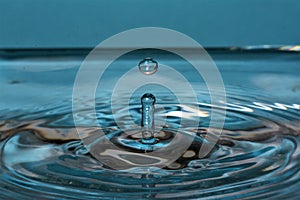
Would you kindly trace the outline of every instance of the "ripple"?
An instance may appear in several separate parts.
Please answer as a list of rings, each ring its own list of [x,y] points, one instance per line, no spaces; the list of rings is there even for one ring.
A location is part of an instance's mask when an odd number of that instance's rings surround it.
[[[90,149],[80,139],[74,126],[73,117],[69,104],[62,102],[60,107],[48,105],[39,109],[28,111],[16,111],[2,110],[0,125],[1,154],[0,171],[0,198],[5,199],[37,198],[42,199],[125,199],[131,198],[184,199],[188,198],[193,199],[242,198],[246,199],[269,198],[276,199],[280,198],[291,199],[300,194],[299,190],[300,182],[300,140],[299,115],[300,107],[296,104],[289,104],[277,102],[269,102],[267,97],[260,95],[259,99],[254,91],[245,92],[232,88],[228,93],[228,101],[222,105],[212,105],[207,101],[197,102],[184,105],[173,104],[168,102],[161,106],[156,115],[156,119],[160,121],[158,135],[159,139],[166,142],[156,148],[162,148],[171,140],[180,122],[179,114],[186,112],[190,115],[180,115],[191,121],[200,118],[200,127],[183,126],[184,133],[178,134],[195,134],[193,141],[180,157],[162,168],[156,167],[134,167],[122,170],[116,170],[111,168],[105,163],[93,156]],[[140,106],[136,104],[130,105],[130,116],[127,116],[123,105],[115,109],[119,119],[126,125],[126,120],[132,120],[136,123],[136,127],[128,127],[127,132],[132,134],[123,135],[119,129],[111,112],[105,103],[97,103],[96,107],[98,115],[94,115],[91,110],[85,109],[76,111],[75,117],[80,118],[78,130],[84,133],[83,138],[87,139],[92,138],[100,131],[104,133],[103,137],[110,138],[113,143],[130,152],[138,152],[143,156],[145,152],[130,148],[136,145],[141,136],[137,128],[140,120]],[[208,143],[213,141],[218,128],[213,126],[209,131],[210,111],[212,107],[222,110],[227,109],[225,126],[217,143],[205,158],[198,158],[199,149],[204,142]],[[103,127],[90,126],[90,122],[96,119]]]

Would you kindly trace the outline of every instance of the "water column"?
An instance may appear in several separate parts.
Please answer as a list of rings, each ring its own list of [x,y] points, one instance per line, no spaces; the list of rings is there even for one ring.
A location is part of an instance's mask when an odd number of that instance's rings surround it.
[[[142,107],[142,124],[141,122],[142,130],[142,142],[145,144],[154,144],[156,140],[154,136],[155,129],[154,116],[155,107],[154,105],[156,100],[154,96],[150,93],[147,93],[143,95],[141,99]]]
[[[142,128],[142,143],[147,144],[153,144],[157,141],[154,137],[155,128],[154,117],[154,113],[155,109],[154,105],[156,100],[155,99],[154,95],[150,93],[146,93],[141,97],[142,109],[142,120],[141,124]],[[146,57],[148,58],[143,59],[138,65],[140,71],[145,75],[150,75],[154,74],[157,71],[158,67],[158,63],[150,57]]]

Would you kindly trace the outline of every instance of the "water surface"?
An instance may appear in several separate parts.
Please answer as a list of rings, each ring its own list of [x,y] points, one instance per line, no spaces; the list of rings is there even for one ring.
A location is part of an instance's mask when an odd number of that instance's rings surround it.
[[[115,68],[108,72],[102,81],[106,90],[99,88],[96,94],[96,116],[91,109],[83,109],[72,112],[72,89],[76,73],[86,52],[34,52],[20,53],[2,52],[0,63],[0,142],[1,153],[0,172],[0,199],[128,199],[132,198],[145,199],[149,198],[166,199],[227,199],[240,198],[249,199],[278,198],[293,199],[299,196],[300,176],[300,151],[299,147],[300,121],[300,90],[299,53],[287,51],[245,51],[215,50],[209,52],[216,63],[224,81],[228,101],[217,105],[211,104],[209,94],[202,79],[194,76],[187,63],[170,54],[152,50],[133,53],[112,64]],[[130,104],[120,101],[115,109],[118,116],[118,123],[122,123],[132,134],[126,136],[119,131],[117,122],[112,115],[110,97],[112,85],[116,82],[118,75],[135,66],[140,60],[150,55],[160,62],[184,71],[197,89],[198,102],[192,101],[188,92],[184,91],[180,94],[185,101],[180,103],[167,90],[162,92],[160,87],[153,87],[156,99],[155,119],[158,132],[157,137],[167,144],[183,118],[191,122],[199,119],[199,126],[183,126],[185,134],[196,134],[193,142],[180,158],[163,168],[153,167],[137,167],[124,170],[116,170],[97,159],[88,150],[78,135],[74,123],[74,116],[79,118],[79,129],[87,132],[87,138],[100,129],[90,124],[96,118],[107,139],[130,152],[139,151],[132,147],[130,141],[135,141],[141,138],[140,130],[141,112],[140,96],[131,96],[125,90],[121,97],[131,98]],[[226,108],[226,119],[221,137],[208,155],[200,159],[198,155],[199,148],[204,142],[209,143],[214,139],[206,136],[212,107],[222,111]],[[136,127],[126,127],[127,120],[134,120]],[[213,137],[218,128],[213,126],[209,135]],[[95,152],[100,149],[92,148]]]

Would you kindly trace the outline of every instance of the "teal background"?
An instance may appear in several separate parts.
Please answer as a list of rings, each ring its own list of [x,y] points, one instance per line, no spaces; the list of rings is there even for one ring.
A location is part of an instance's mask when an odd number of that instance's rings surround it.
[[[154,0],[148,1],[140,0],[28,0],[0,0],[0,48],[58,48],[81,47],[93,47],[103,40],[115,34],[128,29],[139,27],[152,26],[170,28],[184,33],[195,39],[204,46],[209,47],[263,45],[295,45],[300,44],[300,1],[294,0]]]

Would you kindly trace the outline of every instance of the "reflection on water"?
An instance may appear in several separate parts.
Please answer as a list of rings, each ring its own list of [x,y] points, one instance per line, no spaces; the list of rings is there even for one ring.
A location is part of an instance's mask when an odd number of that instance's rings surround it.
[[[191,102],[188,94],[183,92],[184,103],[180,104],[162,94],[156,97],[156,136],[160,142],[154,145],[158,149],[167,146],[174,137],[174,132],[178,127],[182,118],[191,123],[200,118],[199,127],[189,126],[182,127],[181,137],[174,145],[179,148],[183,139],[190,134],[195,135],[191,144],[180,157],[162,168],[154,167],[140,167],[146,159],[138,159],[136,152],[145,156],[143,147],[139,149],[135,144],[143,137],[140,130],[141,112],[140,98],[129,105],[131,115],[127,117],[126,104],[119,104],[116,110],[119,119],[128,129],[126,135],[119,129],[111,112],[109,94],[97,93],[96,105],[97,115],[87,109],[77,110],[73,117],[71,102],[72,77],[76,74],[76,66],[47,72],[35,71],[23,71],[20,67],[6,68],[2,65],[1,71],[4,78],[0,79],[4,91],[0,96],[0,146],[1,150],[0,175],[0,199],[21,199],[25,197],[45,199],[98,199],[155,198],[159,199],[208,198],[282,198],[293,199],[299,195],[300,177],[300,146],[299,142],[300,128],[300,107],[299,90],[295,89],[300,80],[294,69],[300,59],[298,54],[276,54],[275,59],[280,58],[281,63],[273,62],[274,54],[251,53],[246,55],[234,53],[229,54],[218,52],[212,53],[224,79],[227,93],[227,102],[222,102],[218,105],[211,105],[207,90],[201,84],[197,92],[200,98],[199,102]],[[212,106],[221,111],[226,109],[226,120],[222,134],[217,143],[206,157],[199,159],[199,150],[202,144],[212,142],[218,129],[214,126],[208,131]],[[139,166],[120,170],[113,169],[108,164],[111,156],[124,161],[123,166],[129,161],[141,162]],[[100,149],[94,139],[99,132],[103,136],[96,138],[99,143],[104,138],[122,149],[126,149],[128,153],[121,152],[106,145]],[[83,145],[74,126],[74,116],[79,122],[78,131],[85,134],[80,136],[87,141],[93,141],[89,147]],[[100,152],[107,160],[96,159],[90,151]],[[136,122],[136,128],[126,126],[127,119]],[[289,81],[277,82],[276,77],[281,75]],[[102,127],[90,125],[95,118]],[[150,156],[147,161],[152,162],[161,162]],[[50,81],[45,83],[41,76]],[[259,78],[266,76],[266,80]],[[267,80],[273,80],[270,84]],[[123,96],[129,95],[124,92]],[[253,70],[248,69],[253,66]]]

